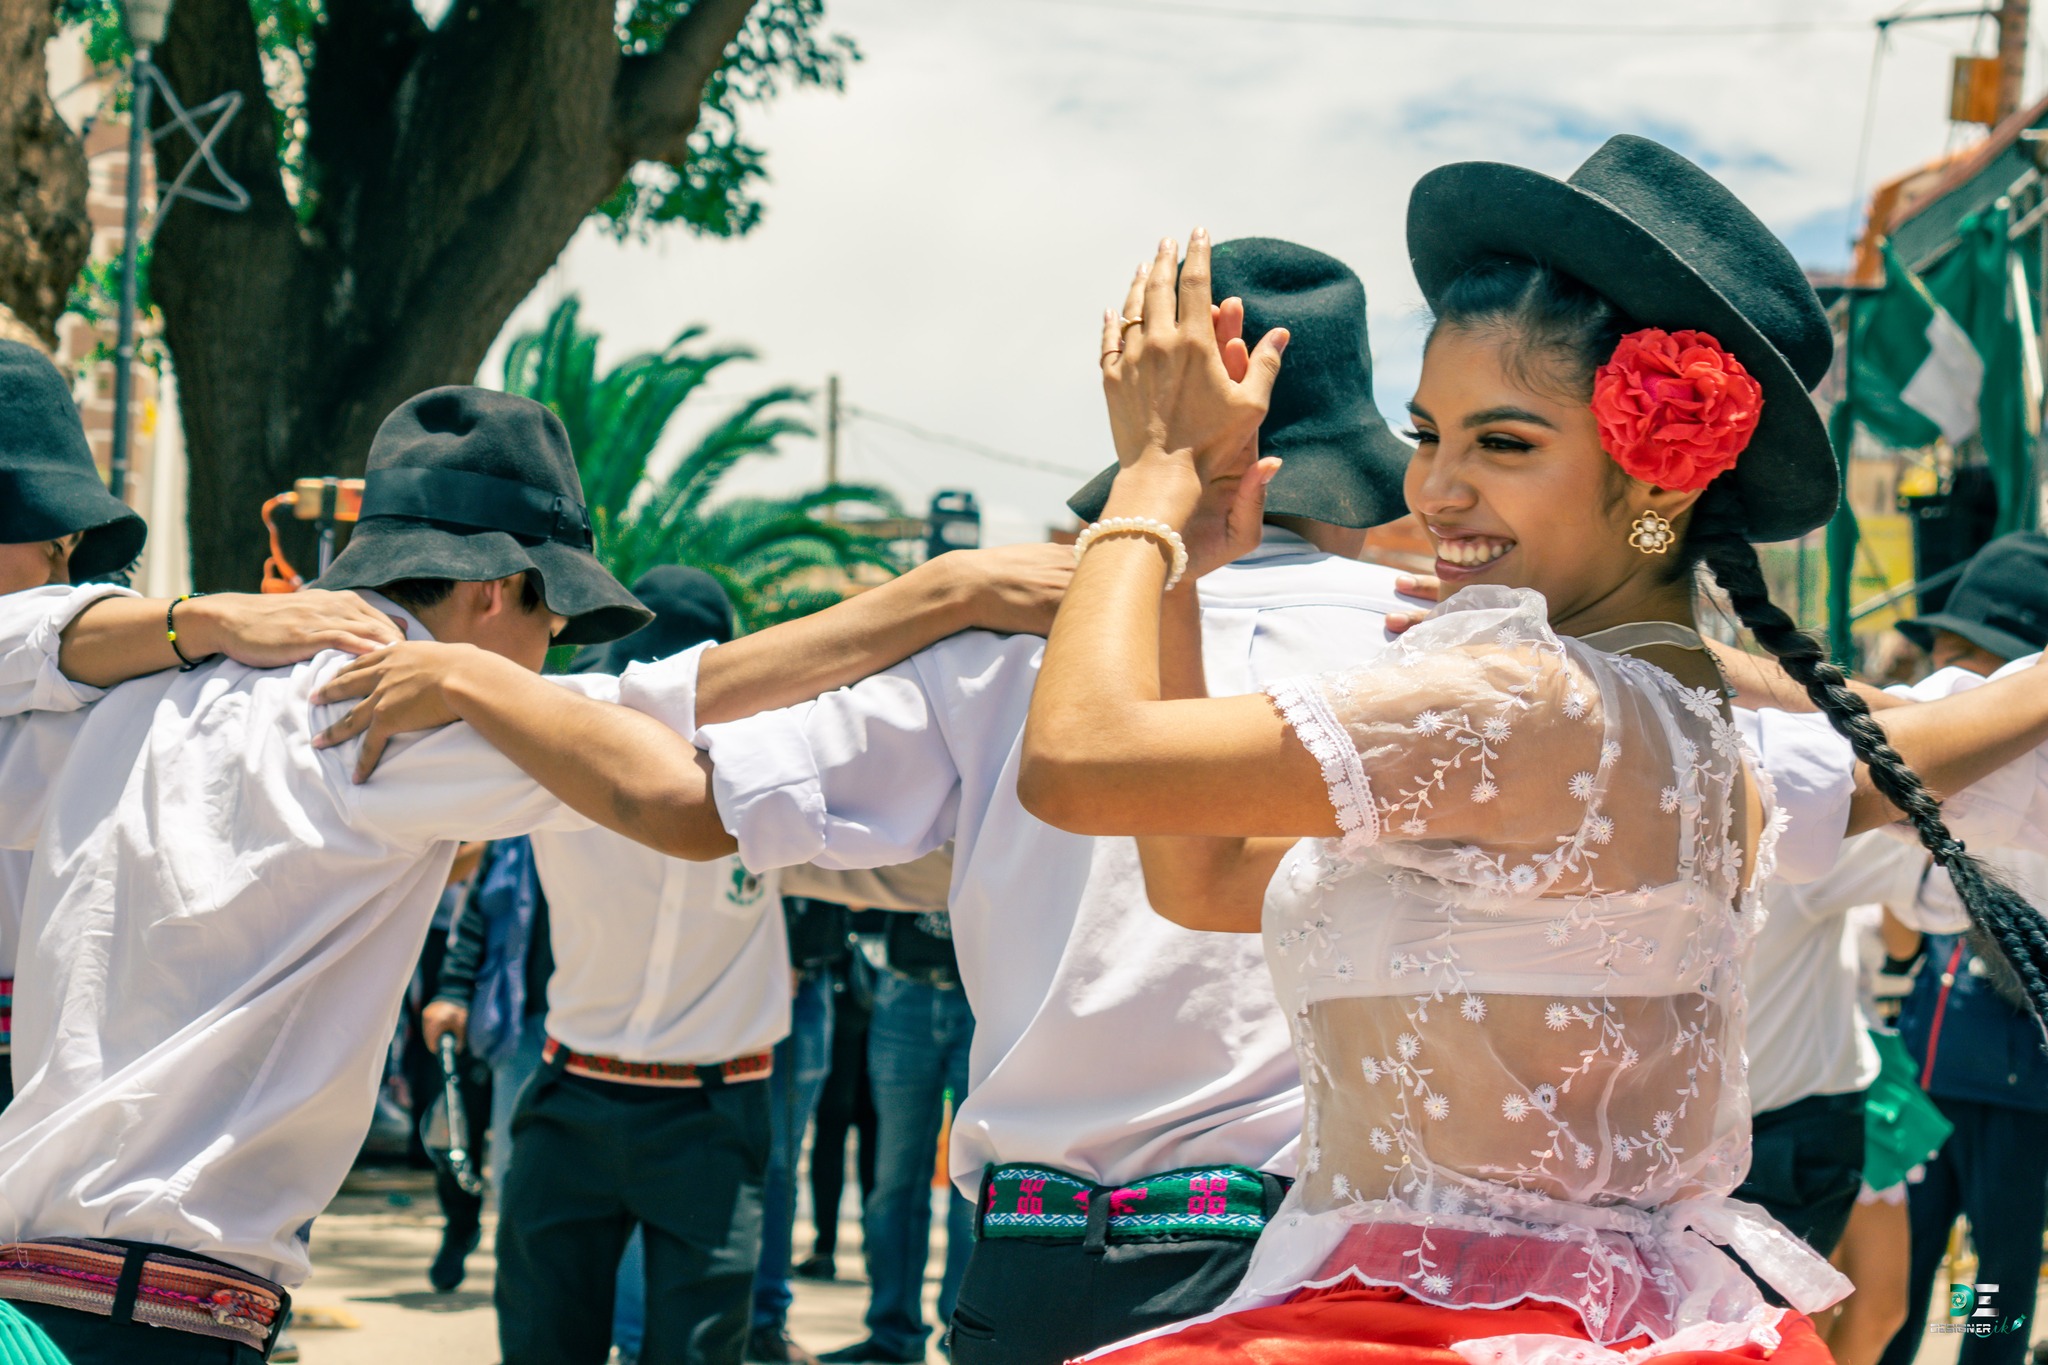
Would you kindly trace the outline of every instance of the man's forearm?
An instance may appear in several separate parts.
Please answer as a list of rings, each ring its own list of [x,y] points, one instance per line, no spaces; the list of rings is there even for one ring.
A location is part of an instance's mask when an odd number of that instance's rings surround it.
[[[1956,793],[2048,742],[2048,678],[2030,670],[1940,700],[1892,706],[1874,716],[1892,746],[1933,792],[1942,797]],[[1873,787],[1866,772],[1859,774],[1856,795],[1852,802],[1849,833],[1854,834],[1895,821],[1901,814]]]
[[[801,703],[891,667],[935,642],[974,624],[971,588],[942,557],[821,612],[737,639],[706,652],[699,670],[696,698],[696,722],[701,725],[739,720],[758,713]]]
[[[168,638],[165,621],[169,600],[110,595],[90,605],[62,631],[58,665],[66,677],[89,686],[107,688],[130,679],[177,666],[180,662]],[[181,647],[186,649],[188,658],[197,659],[208,653],[209,626],[195,602],[186,602],[177,611]]]
[[[662,723],[630,709],[575,694],[498,657],[481,653],[445,678],[442,691],[456,714],[566,805],[606,828],[674,857],[701,861],[735,852],[736,843],[723,827],[711,795],[710,759]]]

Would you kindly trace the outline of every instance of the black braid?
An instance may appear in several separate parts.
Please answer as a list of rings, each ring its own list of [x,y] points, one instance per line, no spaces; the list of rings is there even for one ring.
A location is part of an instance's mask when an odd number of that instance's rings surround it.
[[[1802,687],[1866,766],[1875,787],[1910,820],[1922,843],[1947,872],[1976,929],[1977,946],[1992,949],[1994,975],[2005,968],[2023,991],[2026,1005],[2037,1018],[2048,1018],[2048,922],[2015,890],[1957,841],[1944,821],[1941,804],[1889,742],[1863,698],[1848,687],[1845,672],[1829,659],[1821,642],[1798,626],[1769,596],[1756,552],[1744,533],[1740,506],[1730,489],[1716,483],[1695,507],[1684,547],[1684,563],[1705,563],[1743,624]]]
[[[1686,572],[1703,562],[1725,592],[1742,623],[1802,687],[1866,766],[1877,789],[1911,821],[1922,842],[1949,876],[1972,920],[1974,945],[1987,953],[1993,977],[2017,981],[2035,1018],[2048,1020],[2048,922],[2008,884],[1966,851],[1943,820],[1940,802],[1889,743],[1884,732],[1822,645],[1772,601],[1732,486],[1717,481],[1694,507],[1676,568]],[[1478,265],[1450,285],[1438,299],[1436,326],[1471,331],[1499,331],[1509,342],[1509,366],[1530,379],[1547,379],[1590,402],[1593,374],[1633,325],[1611,302],[1578,281],[1530,261],[1509,259]]]

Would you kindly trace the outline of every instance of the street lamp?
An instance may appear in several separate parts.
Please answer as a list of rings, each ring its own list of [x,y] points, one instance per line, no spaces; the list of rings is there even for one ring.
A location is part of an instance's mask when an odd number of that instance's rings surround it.
[[[133,53],[131,65],[131,100],[122,257],[122,280],[115,385],[115,422],[109,474],[110,490],[117,499],[124,497],[131,459],[133,371],[137,301],[136,275],[142,164],[149,141],[147,134],[153,85],[151,53],[166,34],[172,0],[125,0],[122,10]]]

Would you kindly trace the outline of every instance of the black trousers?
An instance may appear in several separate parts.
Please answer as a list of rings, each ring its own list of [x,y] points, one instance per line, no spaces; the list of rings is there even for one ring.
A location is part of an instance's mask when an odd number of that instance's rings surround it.
[[[2042,1256],[2043,1227],[2048,1218],[2048,1114],[1934,1096],[1935,1103],[1956,1129],[1928,1168],[1924,1180],[1908,1187],[1912,1248],[1906,1322],[1883,1355],[1880,1365],[1908,1365],[1926,1337],[1929,1301],[1956,1216],[1967,1216],[1978,1261],[1975,1284],[1999,1286],[1995,1293],[1979,1295],[1978,1306],[1995,1310],[1992,1319],[1958,1319],[1957,1323],[1986,1321],[1993,1330],[1987,1335],[1963,1335],[1959,1365],[2016,1365],[2026,1359]]]
[[[857,1139],[856,1162],[863,1208],[876,1183],[876,1148],[878,1121],[868,1073],[868,1028],[870,1013],[863,990],[857,990],[840,968],[835,988],[831,1067],[816,1107],[808,1173],[815,1235],[813,1255],[830,1255],[836,1252],[839,1216],[845,1181],[845,1150],[850,1134]]]
[[[759,1081],[694,1089],[617,1084],[543,1068],[528,1087],[510,1124],[514,1139],[499,1217],[495,1298],[504,1365],[601,1365],[611,1350],[611,1309],[620,1255],[634,1225],[644,1229],[647,1315],[641,1365],[739,1365],[750,1319],[750,1295],[762,1237],[762,1187],[769,1154],[770,1087]]]
[[[12,1305],[49,1335],[72,1365],[260,1365],[265,1356],[251,1348],[237,1343],[131,1322],[116,1323],[110,1318],[75,1310],[17,1301]]]
[[[1747,1180],[1734,1191],[1734,1197],[1760,1206],[1823,1256],[1830,1255],[1841,1239],[1861,1185],[1865,1143],[1865,1090],[1842,1094],[1814,1096],[1753,1116],[1753,1158]]]
[[[952,1365],[1055,1365],[1123,1338],[1215,1309],[1237,1286],[1249,1264],[1254,1241],[1240,1238],[1193,1238],[1177,1241],[1113,1243],[1093,1252],[1081,1244],[998,1238],[975,1243],[951,1325]]]

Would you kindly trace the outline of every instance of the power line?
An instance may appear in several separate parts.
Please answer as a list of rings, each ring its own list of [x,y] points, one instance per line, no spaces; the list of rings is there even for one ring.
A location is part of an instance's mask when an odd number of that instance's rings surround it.
[[[999,450],[970,440],[931,430],[905,420],[849,404],[842,404],[841,411],[845,415],[895,428],[930,442],[955,448],[991,461],[1038,472],[1085,480],[1094,476],[1099,470],[1080,470],[1075,468]]]
[[[1442,19],[1429,17],[1249,9],[1189,3],[1178,0],[1034,0],[1042,4],[1060,4],[1086,9],[1192,17],[1365,28],[1522,36],[1613,36],[1617,37],[1786,35],[1803,33],[1860,31],[1867,26],[1868,20],[1797,20],[1728,24],[1667,24],[1631,25]]]

